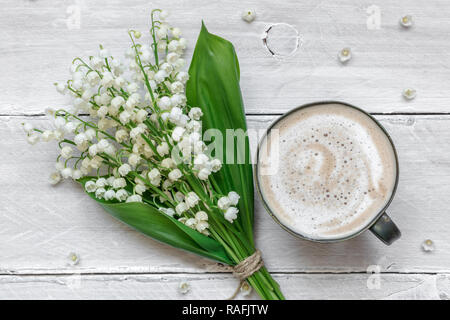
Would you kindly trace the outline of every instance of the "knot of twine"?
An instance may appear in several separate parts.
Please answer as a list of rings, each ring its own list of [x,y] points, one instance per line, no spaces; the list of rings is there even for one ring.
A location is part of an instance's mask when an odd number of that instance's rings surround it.
[[[245,280],[256,272],[265,265],[262,259],[260,250],[256,249],[254,253],[246,258],[238,264],[232,268],[233,272],[233,275],[237,277],[240,281],[239,285],[232,296],[227,300],[233,300],[238,294],[241,287]]]

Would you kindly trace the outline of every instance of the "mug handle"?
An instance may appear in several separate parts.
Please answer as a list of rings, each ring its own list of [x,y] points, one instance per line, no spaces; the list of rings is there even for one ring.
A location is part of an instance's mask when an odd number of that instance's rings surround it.
[[[401,232],[395,224],[388,215],[384,212],[376,222],[370,227],[370,231],[386,245],[391,245],[395,241],[401,237]]]

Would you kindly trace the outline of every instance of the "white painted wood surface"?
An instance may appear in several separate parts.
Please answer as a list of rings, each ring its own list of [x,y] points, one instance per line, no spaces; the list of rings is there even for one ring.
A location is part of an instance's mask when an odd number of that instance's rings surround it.
[[[256,199],[256,239],[269,270],[275,274],[288,298],[337,299],[399,298],[445,299],[450,297],[450,220],[449,216],[450,172],[450,114],[425,115],[432,112],[447,113],[450,104],[448,79],[450,75],[447,37],[450,30],[449,1],[381,1],[376,3],[381,13],[381,30],[369,30],[366,25],[368,7],[375,5],[370,1],[283,1],[282,5],[272,1],[163,1],[53,1],[47,0],[27,1],[3,0],[0,15],[0,58],[2,69],[0,80],[0,248],[0,299],[23,298],[175,298],[227,298],[237,282],[211,261],[160,244],[133,231],[113,219],[85,195],[74,182],[52,187],[46,181],[56,156],[56,148],[50,144],[27,146],[19,124],[24,121],[45,125],[44,107],[67,103],[54,90],[52,83],[68,77],[67,67],[74,55],[93,52],[101,42],[118,54],[128,43],[126,32],[128,28],[146,29],[149,9],[163,6],[172,12],[171,21],[182,28],[191,48],[185,57],[190,57],[202,17],[210,30],[233,41],[241,63],[241,82],[250,128],[265,128],[275,118],[271,114],[279,114],[299,104],[328,99],[348,101],[376,113],[402,113],[377,116],[393,137],[400,157],[401,177],[398,192],[389,212],[403,232],[403,238],[388,248],[368,232],[350,241],[329,245],[310,243],[296,239],[284,232],[269,217]],[[291,24],[300,32],[303,43],[294,56],[280,60],[274,59],[263,45],[260,37],[267,25],[279,22]],[[380,289],[369,289],[367,268],[374,265],[380,266]],[[348,65],[343,66],[336,60],[337,50],[349,45],[355,55]],[[257,19],[250,25],[240,19],[240,11],[248,8],[257,9]],[[397,20],[404,14],[414,15],[415,27],[403,31]],[[405,101],[400,94],[406,85],[418,89],[416,100]],[[191,292],[185,296],[177,294],[176,285],[185,279],[191,283]],[[421,251],[421,242],[430,237],[437,247],[431,254]],[[68,256],[71,251],[80,255],[79,265],[70,266]],[[75,21],[69,20],[79,9],[81,19],[79,29]],[[282,50],[291,45],[293,39],[286,39]]]
[[[209,0],[177,1],[110,0],[104,1],[70,0],[63,1],[49,0],[29,1],[3,0],[0,15],[0,47],[2,70],[0,81],[0,114],[30,114],[42,112],[45,107],[66,101],[54,93],[53,82],[67,80],[69,64],[75,56],[96,52],[99,42],[120,56],[129,43],[126,31],[131,28],[145,30],[148,26],[148,13],[153,8],[163,7],[173,12],[170,21],[182,28],[189,45],[186,57],[190,57],[203,18],[210,30],[232,41],[236,48],[241,65],[242,87],[247,113],[278,113],[286,111],[297,105],[319,100],[342,100],[361,106],[372,112],[449,112],[448,98],[450,71],[448,35],[450,31],[450,2],[443,0],[358,1],[354,0],[335,1],[293,0],[279,2],[270,0],[256,1],[213,1]],[[288,23],[297,29],[302,39],[302,45],[295,56],[283,61],[276,61],[262,44],[261,36],[269,25],[280,22]],[[369,30],[367,26],[368,8],[375,5],[381,14],[380,29]],[[344,67],[337,60],[338,51],[347,46],[352,47],[354,58]],[[240,18],[241,11],[253,7],[257,13],[257,19],[250,25]],[[409,103],[403,100],[401,93],[405,87],[412,87],[418,90],[417,98]],[[399,25],[399,18],[411,13],[416,25],[406,30]],[[288,33],[284,42],[274,49],[284,52],[293,42]],[[76,21],[78,9],[80,14],[79,26]]]

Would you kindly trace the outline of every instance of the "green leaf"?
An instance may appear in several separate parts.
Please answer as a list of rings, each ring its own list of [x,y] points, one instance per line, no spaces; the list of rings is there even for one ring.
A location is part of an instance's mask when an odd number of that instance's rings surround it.
[[[227,129],[238,129],[247,130],[244,108],[239,83],[240,73],[238,60],[233,45],[228,41],[210,33],[202,22],[202,27],[197,42],[189,70],[190,79],[187,84],[186,93],[188,104],[193,107],[200,107],[203,112],[203,130],[213,128],[221,131],[225,142]],[[254,205],[253,200],[254,196],[252,168],[250,156],[248,137],[245,138],[245,148],[239,148],[235,154],[245,152],[245,164],[226,164],[226,158],[222,169],[213,176],[223,193],[227,193],[232,190],[240,194],[241,198],[239,202],[239,213],[237,222],[241,225],[249,241],[253,245],[253,213]],[[226,144],[224,143],[222,154],[226,155]]]
[[[227,264],[233,264],[220,243],[215,240],[200,233],[186,226],[175,219],[161,212],[157,209],[145,203],[122,203],[107,201],[95,197],[93,193],[88,193],[89,196],[97,202],[109,213],[116,218],[140,232],[159,241],[163,242],[172,246],[186,250],[217,261]],[[78,180],[83,186],[87,181],[91,180],[91,177],[86,177]]]

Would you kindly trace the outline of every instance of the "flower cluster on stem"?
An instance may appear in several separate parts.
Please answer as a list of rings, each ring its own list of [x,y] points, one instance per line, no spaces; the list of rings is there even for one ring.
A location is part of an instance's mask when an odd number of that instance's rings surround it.
[[[207,236],[223,227],[224,221],[231,223],[238,217],[239,194],[232,191],[224,195],[214,187],[212,174],[220,170],[222,165],[220,159],[215,159],[206,153],[206,146],[202,139],[201,120],[202,112],[200,108],[186,105],[185,86],[189,76],[184,70],[185,62],[182,56],[187,44],[180,29],[168,25],[166,11],[153,10],[151,14],[151,25],[148,38],[136,30],[128,31],[132,46],[125,52],[125,62],[115,58],[100,44],[98,54],[84,59],[78,57],[73,60],[70,70],[71,78],[65,83],[54,83],[58,93],[71,95],[72,105],[66,108],[45,110],[53,121],[53,128],[44,130],[36,128],[26,122],[23,126],[29,143],[56,141],[60,151],[56,161],[56,169],[50,176],[50,183],[55,184],[64,179],[78,180],[84,177],[89,177],[84,189],[96,198],[111,202],[144,202],[155,207],[165,214],[175,218],[189,227]]]

